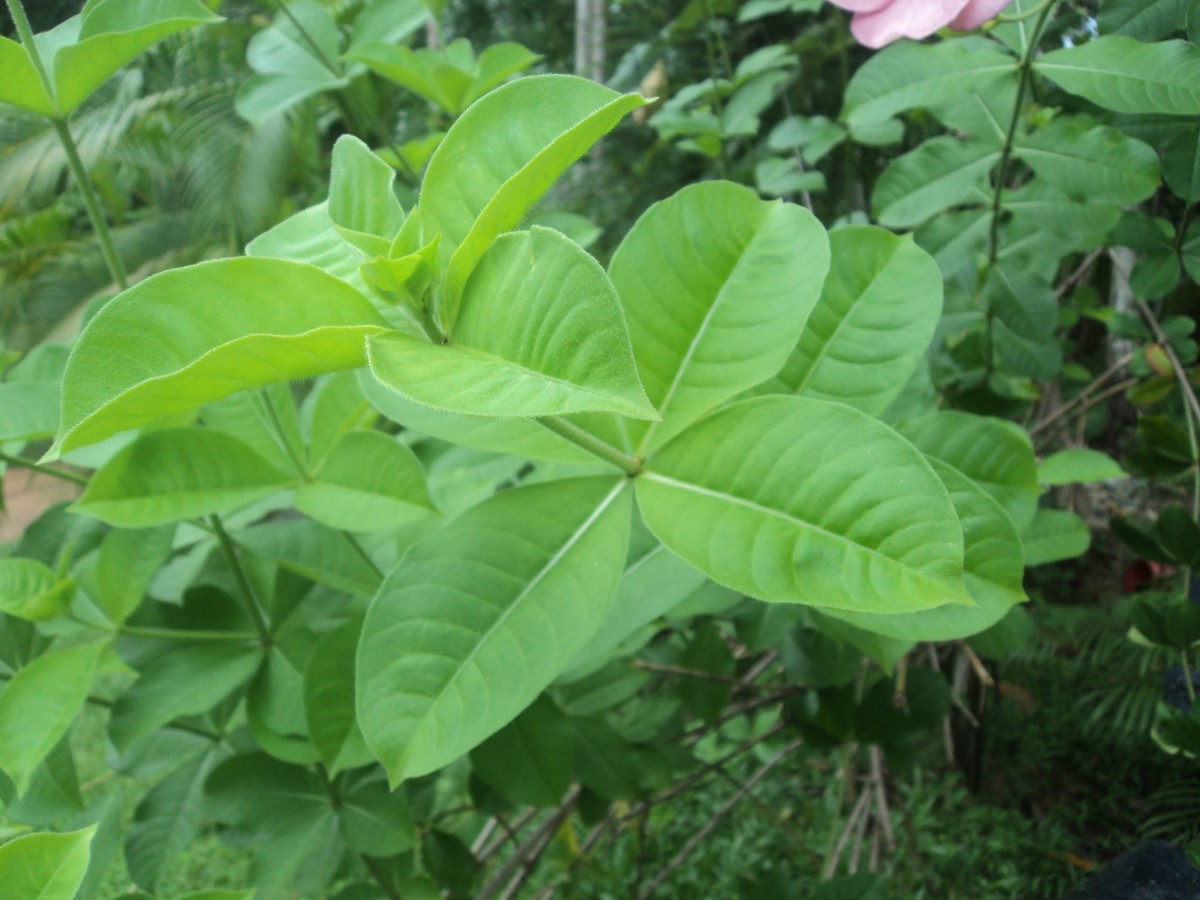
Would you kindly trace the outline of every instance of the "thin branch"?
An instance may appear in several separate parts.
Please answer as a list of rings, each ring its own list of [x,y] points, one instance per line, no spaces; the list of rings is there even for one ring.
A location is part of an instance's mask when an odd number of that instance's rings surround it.
[[[0,460],[10,465],[29,470],[85,487],[89,484],[89,480],[85,477],[63,470],[24,459],[20,457],[8,454],[0,451]]]
[[[535,866],[537,857],[544,848],[543,842],[547,835],[552,836],[574,809],[581,790],[578,785],[573,785],[557,807],[553,810],[524,842],[515,849],[512,855],[476,896],[481,900],[485,900],[500,891],[505,884],[521,873],[518,869],[531,858]],[[511,883],[504,890],[502,897],[508,897]]]
[[[676,675],[703,680],[707,680],[736,685],[741,683],[738,678],[683,667],[669,664],[661,664],[635,658],[631,663],[632,668],[653,672]]]
[[[231,569],[244,609],[254,625],[261,644],[265,647],[270,645],[271,639],[269,624],[237,555],[237,550],[218,516],[213,514],[209,520],[227,563]]]

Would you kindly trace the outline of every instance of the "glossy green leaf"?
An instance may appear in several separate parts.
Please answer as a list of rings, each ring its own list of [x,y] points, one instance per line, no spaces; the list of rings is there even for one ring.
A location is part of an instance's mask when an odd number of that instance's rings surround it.
[[[1034,519],[1020,532],[1027,566],[1031,567],[1078,557],[1086,552],[1090,544],[1090,532],[1085,522],[1078,516],[1067,511],[1048,509],[1038,509]]]
[[[458,297],[479,260],[497,236],[516,226],[561,173],[631,110],[646,103],[639,95],[620,95],[590,80],[564,75],[547,75],[522,79],[502,87],[482,98],[456,121],[431,159],[422,185],[419,222],[424,234],[422,245],[441,233],[440,251],[449,262],[443,309],[437,312],[442,330],[450,330],[455,320]]]
[[[778,377],[789,392],[817,399],[840,401],[872,415],[879,415],[901,391],[927,348],[942,311],[942,276],[934,260],[910,239],[897,237],[881,228],[854,226],[836,230],[830,234],[833,264],[821,294],[796,347]]]
[[[359,721],[367,742],[388,771],[392,783],[435,770],[466,752],[510,721],[568,665],[606,616],[621,572],[627,542],[632,498],[623,480],[601,477],[545,483],[506,491],[473,508],[411,551],[389,576],[369,608],[358,652],[357,700]],[[521,522],[519,533],[512,530],[513,521]]]
[[[855,73],[846,90],[841,119],[853,128],[883,121],[910,108],[935,105],[1015,71],[1018,63],[1012,57],[998,52],[965,47],[959,41],[944,41],[933,46],[901,40],[870,57]]]
[[[235,535],[236,542],[255,555],[274,562],[287,569],[319,583],[348,592],[367,595],[373,594],[379,586],[380,576],[357,552],[344,535],[317,522],[305,519],[272,522],[239,531]]]
[[[60,580],[45,564],[33,559],[15,557],[0,560],[0,612],[20,618],[34,621],[52,618],[60,614],[69,604],[74,592],[74,582],[70,580]]]
[[[551,807],[559,804],[569,785],[573,766],[574,735],[566,718],[554,702],[542,695],[514,720],[470,752],[473,773],[509,802],[519,805]]]
[[[448,345],[434,344],[394,332],[368,340],[368,356],[372,372],[381,383],[413,401],[447,411],[491,416],[543,416],[595,410],[610,411],[637,418],[655,417],[638,378],[619,302],[606,274],[589,255],[558,232],[538,227],[529,232],[515,232],[498,239],[481,263],[464,295],[462,312]]]
[[[72,352],[64,375],[62,420],[57,439],[47,458],[174,413],[188,411],[242,389],[364,365],[364,338],[387,327],[364,296],[341,281],[311,266],[282,260],[243,258],[207,262],[154,275],[112,300],[85,328]]]
[[[914,227],[936,214],[971,199],[977,187],[986,184],[988,174],[1000,158],[1000,151],[989,141],[966,141],[950,136],[931,138],[908,153],[891,161],[881,174],[872,193],[872,207],[876,218],[882,225],[895,229]]]
[[[1061,485],[1075,483],[1088,483],[1126,477],[1126,474],[1117,462],[1105,453],[1085,448],[1073,448],[1050,455],[1039,464],[1037,472],[1039,483],[1043,485]]]
[[[116,454],[93,478],[73,509],[117,526],[135,528],[153,526],[223,511],[251,503],[291,485],[294,481],[273,467],[241,440],[222,432],[195,427],[177,427],[146,432]]]
[[[824,613],[866,630],[902,640],[916,642],[957,640],[985,630],[1003,618],[1012,606],[1026,599],[1023,588],[1024,562],[1022,539],[1003,508],[981,488],[951,466],[934,459],[933,467],[948,489],[963,530],[965,550],[964,577],[967,589],[976,606],[944,606],[918,612],[887,616],[829,610]]]
[[[373,761],[356,721],[354,695],[354,659],[362,624],[361,618],[342,625],[322,637],[313,649],[304,671],[304,704],[309,736],[313,745],[331,776],[346,768],[354,768]]]
[[[394,193],[395,170],[370,150],[366,144],[352,135],[342,135],[333,147],[328,212],[334,227],[343,238],[366,254],[382,255],[387,253],[404,220],[404,213]]]
[[[638,503],[648,526],[666,546],[722,584],[763,600],[793,602],[876,613],[913,611],[949,603],[971,603],[962,581],[963,537],[947,491],[921,454],[886,426],[847,406],[804,398],[771,396],[738,402],[704,418],[661,451],[637,481]]]
[[[1016,152],[1038,175],[1073,198],[1089,202],[1122,206],[1137,203],[1154,193],[1160,182],[1159,158],[1153,149],[1111,127],[1099,125],[1084,116],[1069,116],[1057,119],[1048,126],[1024,139],[1017,145]]]
[[[64,833],[41,833],[22,836],[0,846],[0,883],[4,886],[5,900],[74,900],[87,870],[90,854],[90,843],[97,828],[93,826],[79,831]]]
[[[352,431],[342,436],[331,448],[311,480],[298,487],[295,492],[295,502],[298,509],[320,522],[333,528],[354,531],[384,530],[436,512],[428,493],[421,464],[406,446],[379,431]]]
[[[247,682],[262,661],[262,649],[248,642],[220,641],[180,646],[146,664],[141,670],[139,679],[115,702],[109,724],[109,737],[118,751],[124,751],[176,717],[202,715]]]
[[[35,769],[69,729],[85,702],[101,659],[109,646],[107,641],[99,641],[55,651],[39,656],[18,670],[8,681],[0,695],[0,767],[16,785],[18,794],[24,792]]]
[[[1037,478],[1037,467],[1029,437],[1018,426],[1005,421],[954,411],[948,411],[900,423],[898,430],[926,454],[949,464],[977,483],[1004,507],[1020,531],[1032,520],[1041,491]]]
[[[0,441],[27,441],[52,437],[57,427],[60,386],[56,383],[47,381],[23,381],[0,384]]]
[[[1105,35],[1072,48],[1053,51],[1037,59],[1034,64],[1036,70],[1068,91],[1078,95],[1103,108],[1119,112],[1145,114],[1200,115],[1200,48],[1187,42],[1176,40],[1146,44],[1122,35]]]
[[[114,73],[155,43],[170,35],[197,25],[222,21],[198,0],[103,0],[91,6],[83,16],[77,40],[59,49],[53,58],[53,77],[59,110],[63,117],[76,108]]]
[[[688,187],[647,211],[625,238],[613,258],[610,272],[625,310],[638,367],[647,393],[663,420],[646,425],[629,423],[630,440],[638,456],[652,451],[712,407],[775,374],[790,355],[816,302],[829,265],[829,243],[818,221],[796,204],[761,201],[749,189],[724,182],[710,182]]]

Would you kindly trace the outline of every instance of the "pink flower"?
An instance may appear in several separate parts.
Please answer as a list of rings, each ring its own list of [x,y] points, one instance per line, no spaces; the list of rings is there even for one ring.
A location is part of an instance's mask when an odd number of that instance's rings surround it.
[[[975,29],[998,14],[1011,0],[829,0],[835,5],[854,13],[851,24],[852,33],[859,42],[871,48],[879,48],[902,37],[921,39],[946,26],[956,30],[965,31]]]

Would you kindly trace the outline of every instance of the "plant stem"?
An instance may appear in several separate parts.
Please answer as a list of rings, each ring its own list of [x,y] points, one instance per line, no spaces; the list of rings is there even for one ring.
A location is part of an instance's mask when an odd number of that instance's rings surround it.
[[[1002,15],[998,16],[998,21],[1008,23],[1022,21],[1044,12],[1045,9],[1058,0],[1043,0],[1045,1],[1029,10],[1019,13],[1011,15]]]
[[[260,643],[265,647],[271,645],[271,636],[268,623],[237,555],[236,549],[218,516],[214,514],[209,519],[222,550],[224,556],[232,572],[247,614],[252,621]]]
[[[551,431],[599,458],[615,466],[631,476],[639,475],[644,469],[642,461],[635,457],[621,451],[560,416],[544,416],[535,418],[538,422]]]
[[[186,641],[223,641],[240,642],[256,640],[260,637],[256,632],[232,632],[174,629],[122,625],[119,629],[119,634],[134,637],[139,637]]]
[[[0,461],[22,468],[27,469],[79,485],[86,487],[90,482],[87,478],[76,474],[44,465],[12,455],[0,451]]]
[[[54,103],[57,111],[57,99],[53,83],[45,68],[35,41],[33,32],[22,4],[21,0],[5,0],[13,20],[21,43],[25,49],[47,95]]]

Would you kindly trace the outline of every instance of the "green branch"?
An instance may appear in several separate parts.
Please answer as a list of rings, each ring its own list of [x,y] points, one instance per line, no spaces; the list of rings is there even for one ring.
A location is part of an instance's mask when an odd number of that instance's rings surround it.
[[[536,417],[537,422],[556,434],[604,461],[613,465],[632,476],[640,474],[644,468],[643,462],[637,458],[621,451],[562,417],[556,416]]]
[[[245,611],[253,623],[260,643],[265,647],[271,645],[271,635],[267,620],[237,555],[237,551],[232,540],[224,528],[218,516],[214,514],[209,519],[224,556],[233,574]]]

